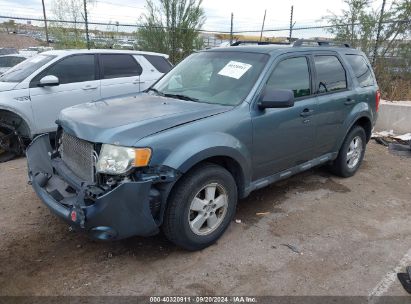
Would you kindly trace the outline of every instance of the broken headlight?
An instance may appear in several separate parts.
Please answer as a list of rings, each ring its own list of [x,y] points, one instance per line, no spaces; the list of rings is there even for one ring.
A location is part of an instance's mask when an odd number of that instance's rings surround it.
[[[142,167],[147,166],[150,160],[151,156],[151,149],[147,148],[138,148],[124,147],[107,144],[103,144],[96,167],[98,173],[102,173],[115,175],[124,174],[128,172],[131,168],[136,167]]]

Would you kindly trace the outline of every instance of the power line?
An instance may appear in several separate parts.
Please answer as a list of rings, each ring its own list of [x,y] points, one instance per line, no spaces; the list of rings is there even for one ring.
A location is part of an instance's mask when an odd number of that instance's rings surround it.
[[[317,26],[313,26],[293,27],[293,31],[298,30],[304,30],[319,29],[341,27],[350,26],[353,24],[348,24],[322,25]],[[44,18],[21,17],[0,15],[0,18],[5,19],[25,20],[25,21],[29,20],[33,21],[44,22]],[[164,26],[148,26],[133,24],[120,24],[118,25],[123,27],[146,28],[170,29]],[[213,33],[230,34],[230,31],[211,30],[197,29],[193,29],[199,32],[208,33]],[[67,24],[84,23],[84,22],[65,20],[48,19],[47,22],[65,23]],[[260,33],[262,30],[239,30],[233,31],[233,34],[250,33]],[[270,32],[289,31],[289,27],[283,27],[285,28],[280,28],[264,29],[263,32]],[[408,23],[410,20],[388,20],[382,22],[382,24],[397,23]],[[101,25],[99,26],[115,25],[114,23],[92,22],[88,22],[89,25]],[[184,31],[188,28],[175,28],[175,29]],[[361,23],[354,23],[354,25],[361,25]]]

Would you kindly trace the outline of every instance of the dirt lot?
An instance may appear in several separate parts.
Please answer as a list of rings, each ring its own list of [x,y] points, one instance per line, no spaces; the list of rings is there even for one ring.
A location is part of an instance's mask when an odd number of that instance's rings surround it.
[[[30,37],[19,35],[14,34],[0,33],[0,47],[13,47],[19,49],[31,47],[40,45],[40,42]]]
[[[315,169],[254,193],[239,204],[237,216],[241,223],[233,222],[221,240],[215,245],[200,252],[186,252],[167,242],[163,236],[148,238],[137,238],[111,243],[94,242],[84,236],[70,232],[67,226],[48,211],[27,184],[25,158],[0,165],[0,295],[267,295],[407,295],[394,275],[397,270],[404,271],[406,265],[411,265],[411,159],[403,159],[390,155],[384,147],[371,143],[368,148],[364,164],[355,177],[348,179],[333,178],[323,169]],[[282,244],[293,244],[302,254],[297,254]]]

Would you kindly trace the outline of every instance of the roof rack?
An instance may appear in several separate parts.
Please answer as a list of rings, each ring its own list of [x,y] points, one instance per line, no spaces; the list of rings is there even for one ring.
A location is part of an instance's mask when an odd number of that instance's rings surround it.
[[[290,45],[290,43],[288,42],[277,42],[263,41],[245,40],[240,40],[231,44],[231,46],[238,46],[242,44],[249,44],[266,45]]]
[[[324,40],[302,39],[298,39],[298,40],[294,42],[293,47],[310,46],[323,46],[330,47],[334,46],[335,48],[336,46],[350,48],[352,47],[347,43],[341,43],[329,40]]]

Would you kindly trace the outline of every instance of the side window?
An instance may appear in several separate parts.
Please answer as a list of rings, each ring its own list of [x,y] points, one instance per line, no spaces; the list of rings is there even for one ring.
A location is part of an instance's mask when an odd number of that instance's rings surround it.
[[[306,57],[296,57],[294,58],[286,59],[280,62],[275,68],[267,82],[267,86],[269,86],[274,89],[288,89],[294,91],[294,97],[296,98],[311,95],[310,84],[310,77],[307,59]]]
[[[347,88],[346,74],[344,68],[339,60],[336,56],[326,55],[328,56],[323,55],[314,57],[315,65],[317,76],[317,84],[318,92],[321,93],[332,92],[342,90]]]
[[[172,68],[172,64],[165,58],[161,56],[151,55],[142,55],[161,73],[165,73],[169,72]]]
[[[91,81],[96,79],[95,68],[94,55],[77,55],[68,57],[58,62],[45,71],[41,73],[35,77],[34,81],[38,81],[45,76],[49,75],[53,75],[59,78],[60,84],[76,83],[77,82]]]
[[[103,78],[106,79],[125,77],[139,76],[142,72],[142,68],[133,57],[134,56],[123,54],[104,54],[100,55],[102,67],[103,74]]]
[[[361,87],[365,87],[374,85],[374,81],[370,68],[363,57],[360,55],[346,55],[345,57],[352,68],[357,79]]]

